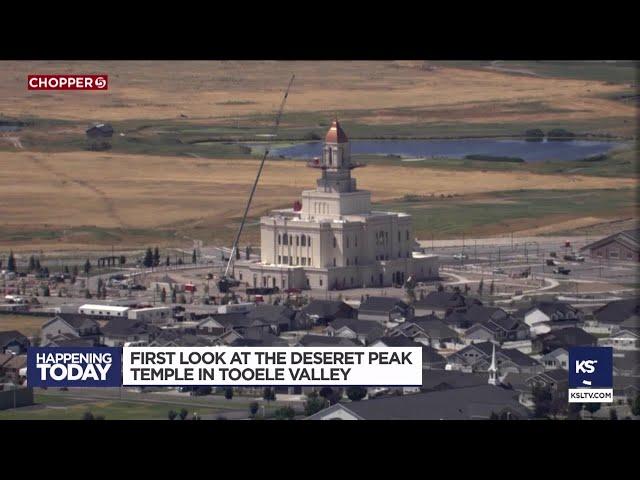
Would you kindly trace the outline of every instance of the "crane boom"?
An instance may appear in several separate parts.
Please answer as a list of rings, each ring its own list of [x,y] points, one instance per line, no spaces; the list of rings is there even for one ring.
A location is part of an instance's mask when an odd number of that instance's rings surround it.
[[[241,223],[234,241],[231,252],[224,274],[224,278],[227,278],[238,247],[238,244],[248,213],[263,167],[270,150],[270,146],[268,145],[261,160],[259,168],[251,190],[250,195],[245,208]],[[295,77],[295,75],[292,75],[284,94],[278,111],[276,116],[273,137],[277,136],[278,131],[281,118],[289,91]]]

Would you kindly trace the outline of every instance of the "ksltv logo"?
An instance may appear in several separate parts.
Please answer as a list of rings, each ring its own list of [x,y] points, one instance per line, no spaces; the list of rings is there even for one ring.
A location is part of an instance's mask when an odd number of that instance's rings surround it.
[[[569,349],[569,403],[613,403],[613,351],[611,347],[574,347]]]

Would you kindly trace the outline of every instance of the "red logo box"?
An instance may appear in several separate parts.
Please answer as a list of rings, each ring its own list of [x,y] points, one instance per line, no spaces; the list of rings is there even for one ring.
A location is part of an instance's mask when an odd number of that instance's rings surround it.
[[[47,75],[34,74],[28,75],[27,84],[28,90],[108,90],[108,75],[57,74]]]

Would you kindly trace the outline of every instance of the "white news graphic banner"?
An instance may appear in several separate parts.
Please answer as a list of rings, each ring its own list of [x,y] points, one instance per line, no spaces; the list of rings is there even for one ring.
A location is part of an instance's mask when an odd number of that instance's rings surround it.
[[[613,389],[603,388],[577,388],[573,389],[569,389],[569,403],[613,403]]]
[[[123,347],[123,386],[178,386],[199,385],[222,386],[391,386],[422,386],[422,348],[416,347],[255,347]]]

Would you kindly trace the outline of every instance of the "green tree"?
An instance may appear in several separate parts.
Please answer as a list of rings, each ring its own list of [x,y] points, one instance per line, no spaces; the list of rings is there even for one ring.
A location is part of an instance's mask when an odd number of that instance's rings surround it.
[[[277,420],[292,420],[295,416],[295,411],[292,407],[288,406],[284,406],[275,410],[274,415]]]
[[[363,387],[355,386],[351,386],[353,387],[348,387],[346,391],[347,397],[352,401],[359,401],[363,399],[366,395],[367,393],[367,389]]]
[[[195,264],[197,263],[197,253],[195,248],[192,253],[192,263]]]
[[[253,419],[257,413],[259,409],[259,405],[258,402],[254,402],[256,401],[250,403],[249,408],[250,415]]]
[[[91,268],[92,268],[91,263],[89,259],[87,259],[84,265],[84,269],[83,269],[85,274],[88,275],[89,275]]]
[[[79,269],[77,265],[74,265],[72,271],[73,277],[77,277],[79,274]]]
[[[7,270],[10,272],[15,272],[16,270],[16,263],[14,255],[12,251],[10,251],[7,264]]]
[[[173,285],[171,288],[171,302],[173,303],[177,303],[177,292],[175,287]]]
[[[634,416],[640,416],[640,395],[638,395],[635,399],[632,406],[631,411]]]
[[[29,258],[28,269],[29,272],[33,272],[36,268],[35,262],[35,258],[32,254]]]
[[[184,408],[182,408],[179,414],[179,416],[181,420],[185,420],[188,414],[188,411]]]
[[[484,282],[482,278],[481,278],[480,282],[479,282],[477,291],[478,295],[482,295],[483,293],[484,286]]]
[[[148,268],[153,266],[154,261],[153,254],[151,248],[148,248],[145,253],[145,256],[143,260],[143,265]]]
[[[601,404],[599,403],[587,403],[585,408],[586,408],[587,412],[588,410],[592,415],[596,412],[601,409]]]
[[[170,256],[167,256],[166,259],[166,263],[165,261],[166,266],[170,266],[171,262],[170,261]]]
[[[226,389],[225,387],[224,395],[227,400],[231,400],[233,397],[233,390],[231,387],[227,387]]]
[[[492,411],[489,418],[491,420],[499,420],[499,416],[494,412]]]
[[[82,420],[94,420],[94,415],[89,411],[87,411],[85,412],[84,413],[82,417]]]
[[[154,266],[159,266],[160,262],[160,256],[159,249],[156,245],[153,255],[153,262]]]
[[[493,279],[490,284],[489,292],[491,296],[492,295],[493,295],[495,291],[495,287]]]
[[[265,387],[263,391],[263,399],[269,402],[270,401],[275,401],[276,397],[275,390],[269,387]]]
[[[160,297],[161,298],[161,302],[164,303],[166,302],[167,293],[165,288],[163,286]]]
[[[543,387],[535,386],[532,390],[534,406],[534,416],[537,418],[546,418],[549,413],[550,413],[552,400],[552,396],[550,388],[547,386]]]
[[[173,420],[177,417],[177,413],[173,410],[169,410],[168,414],[168,418],[169,420]]]
[[[611,408],[609,411],[609,419],[612,420],[618,420],[617,410],[615,408]]]
[[[304,406],[305,415],[308,416],[312,415],[320,411],[329,406],[328,403],[329,403],[324,397],[320,397],[317,393],[313,392],[308,395],[306,400]]]

